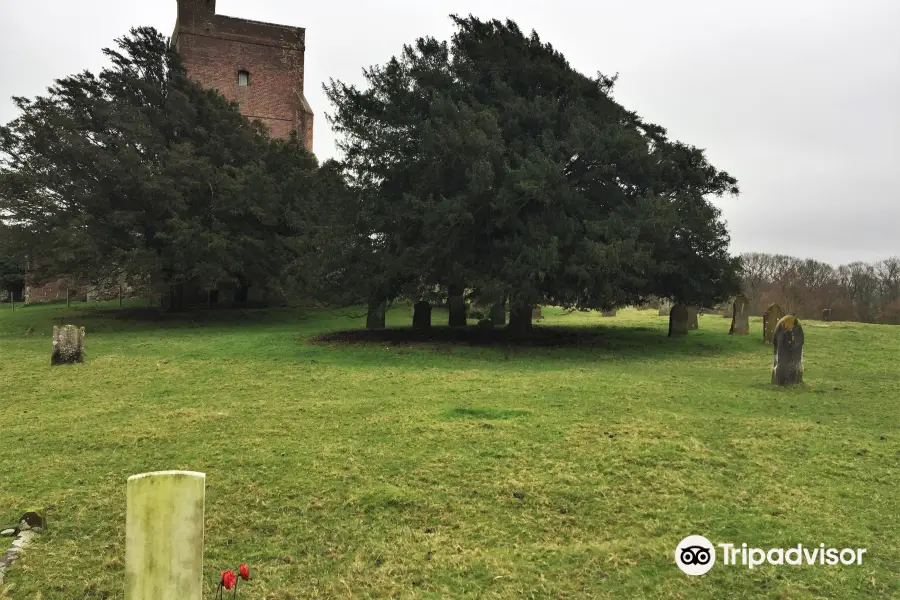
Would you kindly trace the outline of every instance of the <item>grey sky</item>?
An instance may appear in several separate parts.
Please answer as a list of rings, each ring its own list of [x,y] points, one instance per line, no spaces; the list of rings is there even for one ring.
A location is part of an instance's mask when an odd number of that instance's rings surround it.
[[[833,263],[877,259],[900,254],[900,33],[900,0],[603,0],[538,1],[524,0],[403,0],[315,2],[284,0],[217,0],[219,14],[307,27],[306,94],[316,114],[315,152],[321,159],[335,155],[334,141],[323,115],[329,109],[320,86],[329,77],[361,84],[361,67],[386,61],[405,43],[425,34],[447,39],[452,31],[447,15],[453,13],[489,18],[513,18],[525,32],[533,29],[565,54],[573,66],[584,73],[621,73],[615,96],[624,106],[669,129],[670,136],[706,149],[713,163],[740,179],[742,196],[718,201],[730,226],[733,252],[762,251],[817,258]],[[17,116],[9,96],[41,94],[54,78],[104,65],[100,49],[135,25],[153,25],[170,35],[175,21],[176,0],[0,0],[0,122]]]

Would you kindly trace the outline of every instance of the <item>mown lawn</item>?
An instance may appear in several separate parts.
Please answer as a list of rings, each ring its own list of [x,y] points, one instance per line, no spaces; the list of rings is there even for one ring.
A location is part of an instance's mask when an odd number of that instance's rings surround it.
[[[8,573],[0,598],[31,599],[122,598],[126,477],[136,473],[175,468],[207,473],[206,542],[207,599],[213,597],[218,571],[246,560],[255,574],[239,596],[264,599],[349,598],[685,598],[900,598],[900,327],[806,322],[806,383],[798,389],[774,389],[769,383],[772,350],[760,342],[760,319],[751,320],[751,337],[728,337],[728,319],[703,315],[699,330],[682,339],[666,339],[666,320],[653,312],[621,311],[615,319],[545,308],[543,325],[593,327],[596,336],[568,347],[309,343],[311,335],[363,325],[358,315],[293,311],[236,311],[158,320],[122,318],[121,312],[34,306],[14,311],[0,304],[0,524],[14,521],[26,507],[52,505],[49,528]],[[862,566],[715,567],[706,577],[688,578],[673,563],[674,546],[688,534],[765,548],[797,545],[869,548]],[[88,327],[86,365],[50,368],[50,329],[58,318]],[[388,325],[409,325],[408,307],[391,311]]]

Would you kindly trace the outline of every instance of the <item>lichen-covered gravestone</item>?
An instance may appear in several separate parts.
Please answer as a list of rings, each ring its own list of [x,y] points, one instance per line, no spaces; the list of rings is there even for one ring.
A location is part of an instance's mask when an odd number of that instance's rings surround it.
[[[763,339],[764,343],[769,344],[773,343],[775,329],[780,319],[784,317],[785,313],[779,305],[774,303],[768,307],[768,308],[763,315]]]
[[[431,320],[432,306],[427,302],[421,301],[414,304],[413,328],[419,330],[426,330],[431,328]]]
[[[802,383],[803,368],[802,364],[804,336],[802,327],[797,319],[791,315],[787,315],[778,321],[775,329],[773,345],[774,349],[774,361],[772,373],[772,384],[782,386]]]
[[[132,476],[127,480],[126,496],[125,600],[202,600],[205,482],[205,474],[185,471],[165,471]]]
[[[827,322],[831,321],[832,313],[832,309],[823,309],[822,314],[822,320]]]
[[[735,298],[733,306],[733,314],[731,326],[729,333],[731,335],[747,335],[749,332],[749,299],[744,295],[740,295]]]
[[[54,326],[53,331],[51,365],[82,363],[84,362],[84,344],[85,328],[71,325],[66,325],[62,327]]]
[[[671,309],[669,316],[669,329],[668,336],[685,335],[688,333],[688,308],[681,304],[675,304]]]
[[[695,330],[699,329],[699,321],[698,319],[699,307],[695,306],[687,306],[688,318],[688,330]]]

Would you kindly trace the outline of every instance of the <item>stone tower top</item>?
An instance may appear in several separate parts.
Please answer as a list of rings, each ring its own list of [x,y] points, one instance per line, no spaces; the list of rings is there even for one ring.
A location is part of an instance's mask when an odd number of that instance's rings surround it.
[[[216,0],[177,0],[178,9],[177,16],[178,23],[186,27],[191,28],[199,27],[203,22],[212,18],[216,12]]]

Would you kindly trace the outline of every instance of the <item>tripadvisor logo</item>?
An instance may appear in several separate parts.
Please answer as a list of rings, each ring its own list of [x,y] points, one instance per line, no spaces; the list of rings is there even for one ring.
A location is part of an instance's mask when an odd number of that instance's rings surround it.
[[[703,536],[692,535],[683,539],[675,549],[675,563],[684,573],[694,576],[704,575],[712,569],[716,562],[716,546],[721,550],[722,564],[726,566],[742,566],[752,569],[765,564],[798,566],[805,565],[814,566],[861,565],[863,556],[868,550],[864,548],[826,548],[824,544],[808,547],[798,543],[795,547],[763,549],[750,547],[746,544],[720,543],[715,545]]]

